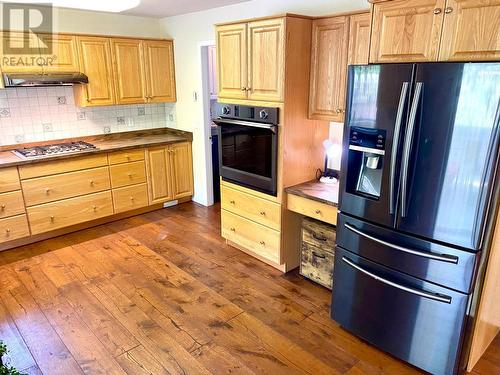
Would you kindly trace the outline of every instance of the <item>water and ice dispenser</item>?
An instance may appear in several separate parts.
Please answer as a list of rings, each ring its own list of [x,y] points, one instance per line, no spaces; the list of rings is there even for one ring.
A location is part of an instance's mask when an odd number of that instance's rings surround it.
[[[386,136],[386,131],[384,130],[359,127],[351,127],[349,135],[348,165],[347,174],[347,184],[346,188],[349,193],[363,196],[374,199],[379,199],[382,181],[382,176],[384,163]]]

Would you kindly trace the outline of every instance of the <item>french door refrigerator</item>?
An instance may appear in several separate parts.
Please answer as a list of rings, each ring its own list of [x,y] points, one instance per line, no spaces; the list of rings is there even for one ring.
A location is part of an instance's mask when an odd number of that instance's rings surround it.
[[[464,334],[480,258],[486,242],[486,229],[496,205],[493,198],[498,169],[500,85],[500,63],[422,63],[349,66],[347,104],[340,186],[340,196],[331,316],[345,328],[385,351],[432,374],[455,374],[459,369],[459,358],[464,345]]]

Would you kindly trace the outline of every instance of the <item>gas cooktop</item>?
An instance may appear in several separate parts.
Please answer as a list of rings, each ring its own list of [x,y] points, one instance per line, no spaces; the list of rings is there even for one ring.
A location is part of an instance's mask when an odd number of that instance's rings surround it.
[[[92,144],[82,141],[78,141],[76,142],[72,142],[39,146],[23,148],[13,150],[13,153],[23,158],[40,158],[55,155],[63,154],[76,153],[84,151],[95,150],[98,148]]]

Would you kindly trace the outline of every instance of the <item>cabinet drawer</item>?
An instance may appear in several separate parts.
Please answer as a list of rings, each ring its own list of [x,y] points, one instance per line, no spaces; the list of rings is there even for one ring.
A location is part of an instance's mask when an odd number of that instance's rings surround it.
[[[109,165],[138,161],[145,159],[144,149],[134,149],[128,150],[108,154]]]
[[[18,172],[17,167],[12,167],[10,168],[4,168],[0,169],[0,193],[7,192],[20,189],[20,184]]]
[[[0,219],[0,243],[6,242],[25,237],[29,236],[30,234],[28,225],[26,215],[22,214],[24,215],[15,216],[3,219]]]
[[[85,170],[25,180],[21,181],[24,193],[26,205],[31,206],[63,199],[94,193],[110,189],[109,170],[107,166],[94,169],[89,169]]]
[[[300,270],[300,274],[332,290],[334,257],[333,251],[329,252],[311,245],[303,241],[302,248]]]
[[[280,232],[274,230],[249,220],[225,210],[221,210],[222,230],[222,237],[223,237],[275,263],[280,264]]]
[[[318,221],[313,219],[308,218],[304,218],[302,222],[302,241],[328,252],[333,253],[335,245],[336,235],[336,228],[332,226]]]
[[[19,166],[19,172],[21,179],[26,179],[63,173],[86,169],[95,168],[103,166],[107,166],[108,163],[106,154],[101,154],[97,155],[87,156],[76,158],[66,159],[48,162],[42,162],[34,164]]]
[[[138,185],[130,186],[112,190],[115,213],[118,213],[140,208],[148,205],[148,199],[147,188],[146,184],[142,184]]]
[[[337,221],[337,213],[338,211],[336,207],[305,198],[291,194],[288,194],[287,199],[287,208],[290,210],[315,219],[334,225],[336,225]]]
[[[111,184],[113,188],[115,188],[137,184],[146,182],[145,163],[144,161],[139,161],[135,162],[110,166]]]
[[[3,218],[21,214],[25,212],[23,197],[21,191],[16,191],[0,194],[0,218]]]
[[[221,207],[226,210],[262,224],[279,231],[280,230],[281,216],[281,205],[236,190],[223,186],[221,188]]]
[[[113,209],[111,191],[102,192],[64,200],[45,204],[38,206],[30,207],[27,209],[29,221],[31,226],[32,234],[37,234],[73,225],[111,215],[113,214]]]

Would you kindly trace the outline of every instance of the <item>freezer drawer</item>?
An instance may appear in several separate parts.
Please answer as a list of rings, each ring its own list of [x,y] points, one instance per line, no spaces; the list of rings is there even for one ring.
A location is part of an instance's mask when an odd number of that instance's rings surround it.
[[[466,293],[471,291],[476,262],[479,261],[480,253],[468,252],[445,246],[407,235],[353,218],[341,213],[338,218],[337,233],[337,244],[345,249],[374,261],[415,277]]]
[[[437,286],[391,270],[337,247],[335,257],[333,293],[331,317],[346,329],[366,340],[381,349],[432,374],[453,374],[457,371],[463,336],[465,317],[468,295]]]

